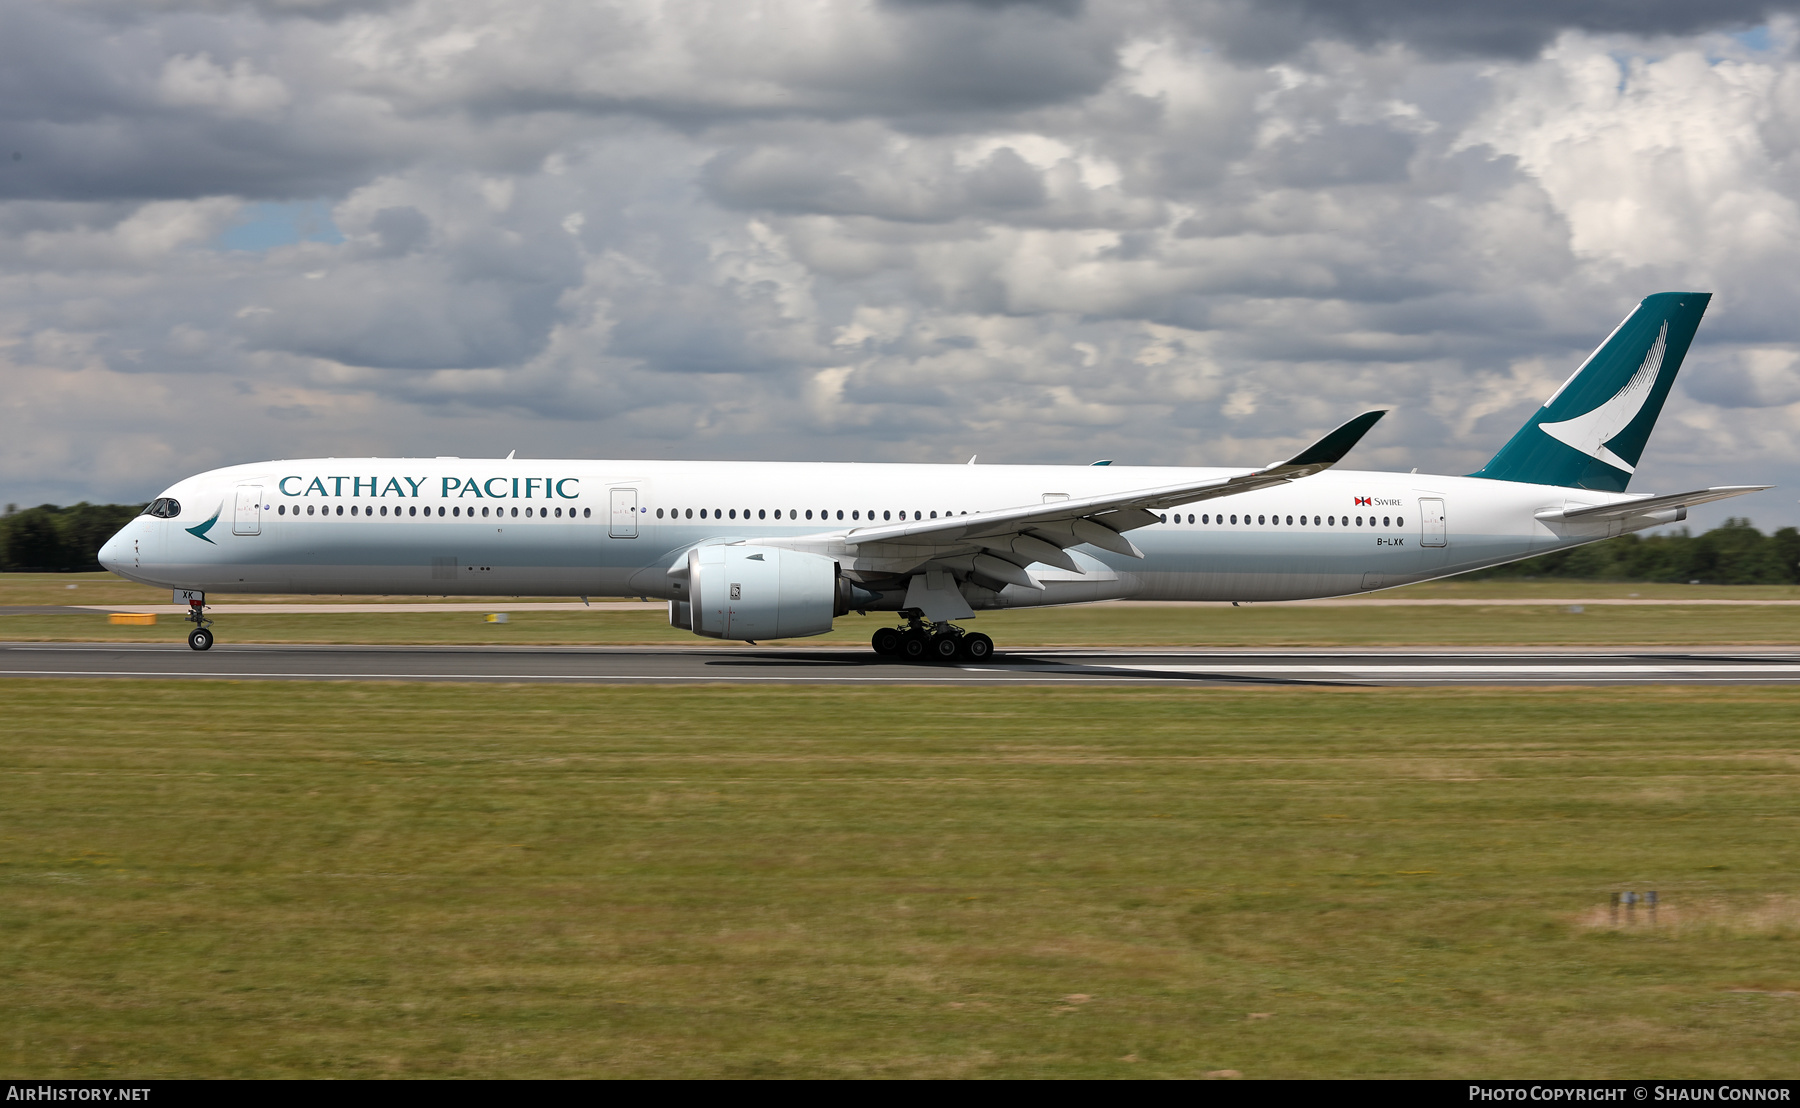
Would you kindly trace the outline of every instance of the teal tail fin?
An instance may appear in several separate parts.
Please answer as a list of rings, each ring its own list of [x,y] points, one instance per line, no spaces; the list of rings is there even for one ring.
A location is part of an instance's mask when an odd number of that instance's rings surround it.
[[[1710,293],[1668,292],[1649,295],[1618,327],[1474,477],[1617,492],[1625,491],[1710,299]]]

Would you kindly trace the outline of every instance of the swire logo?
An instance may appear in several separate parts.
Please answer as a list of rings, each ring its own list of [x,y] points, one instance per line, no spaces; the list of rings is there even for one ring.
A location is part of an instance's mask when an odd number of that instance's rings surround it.
[[[1368,506],[1372,505],[1372,500],[1368,497],[1355,497],[1355,506]]]

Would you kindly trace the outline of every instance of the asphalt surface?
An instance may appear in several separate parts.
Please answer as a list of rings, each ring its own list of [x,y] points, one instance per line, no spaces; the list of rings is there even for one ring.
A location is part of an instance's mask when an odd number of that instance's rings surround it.
[[[0,677],[78,677],[620,684],[775,683],[870,685],[1445,685],[1800,684],[1800,650],[1765,648],[1502,649],[1438,651],[1415,648],[1310,650],[1057,649],[1007,652],[981,664],[908,663],[877,657],[866,649],[611,647],[348,646],[222,644],[198,653],[179,643],[0,643]]]

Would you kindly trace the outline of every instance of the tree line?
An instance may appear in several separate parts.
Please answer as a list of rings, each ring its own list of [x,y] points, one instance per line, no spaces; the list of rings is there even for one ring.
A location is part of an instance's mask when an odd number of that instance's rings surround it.
[[[146,505],[99,505],[83,503],[65,507],[47,504],[21,511],[9,503],[0,522],[0,570],[11,572],[75,572],[101,570],[97,556],[102,545],[132,518],[141,513]]]
[[[1765,536],[1746,519],[1733,517],[1717,528],[1695,536],[1686,527],[1670,533],[1647,535],[1633,534],[1463,575],[1467,578],[1559,577],[1629,581],[1723,584],[1800,584],[1800,531],[1790,525]],[[9,504],[0,524],[0,571],[71,572],[100,570],[97,555],[102,544],[143,509],[144,505],[98,505],[82,503],[67,507],[46,504],[21,511]]]
[[[1695,536],[1685,527],[1669,533],[1645,535],[1636,533],[1462,575],[1463,579],[1545,577],[1711,584],[1800,584],[1800,531],[1790,525],[1765,536],[1746,518],[1728,518],[1722,526]]]

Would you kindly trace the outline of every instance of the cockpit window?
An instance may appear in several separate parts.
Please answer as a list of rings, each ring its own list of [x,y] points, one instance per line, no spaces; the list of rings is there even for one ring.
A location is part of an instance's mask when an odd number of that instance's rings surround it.
[[[175,499],[166,497],[156,499],[144,510],[144,514],[167,519],[179,516],[181,509],[179,501]]]

